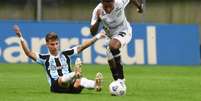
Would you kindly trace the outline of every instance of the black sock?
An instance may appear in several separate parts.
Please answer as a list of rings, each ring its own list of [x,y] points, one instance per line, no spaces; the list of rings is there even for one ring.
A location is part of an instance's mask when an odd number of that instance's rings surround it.
[[[113,59],[108,61],[110,68],[110,69],[112,73],[113,79],[116,80],[118,79],[118,72],[116,66],[115,60]]]
[[[121,56],[117,56],[119,57],[115,57],[114,59],[116,63],[116,67],[118,72],[118,79],[124,79],[123,65],[121,63]]]
[[[124,79],[123,66],[121,63],[121,61],[120,50],[118,49],[111,49],[111,52],[114,58],[113,61],[116,61],[114,63],[117,65],[114,65],[115,69],[116,70],[114,70],[117,76],[116,78],[115,76],[115,80],[120,79]],[[110,67],[111,67],[111,66],[110,65]],[[111,71],[112,71],[112,70],[111,69]]]

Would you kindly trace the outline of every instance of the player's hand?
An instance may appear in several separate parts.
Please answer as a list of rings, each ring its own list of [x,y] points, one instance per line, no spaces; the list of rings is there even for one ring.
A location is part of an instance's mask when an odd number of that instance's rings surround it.
[[[15,32],[18,37],[22,37],[22,35],[20,29],[18,25],[14,25],[13,28]]]

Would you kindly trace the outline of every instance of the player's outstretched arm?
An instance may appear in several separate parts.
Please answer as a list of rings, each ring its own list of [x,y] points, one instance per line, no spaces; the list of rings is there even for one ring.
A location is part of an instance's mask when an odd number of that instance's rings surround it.
[[[99,33],[91,39],[83,42],[84,43],[80,45],[77,49],[78,53],[82,52],[82,51],[94,43],[99,39],[105,37],[105,33],[101,32],[102,33]]]
[[[95,24],[90,26],[90,31],[92,36],[95,36],[96,35],[98,31],[99,25],[100,22],[98,20]]]
[[[142,0],[131,0],[132,4],[133,2],[134,4],[138,9],[136,10],[140,13],[143,13],[143,4]]]
[[[96,18],[97,18],[96,22],[92,25],[90,27],[90,31],[92,36],[95,36],[97,34],[100,22],[101,22],[101,16],[100,18],[102,10],[98,9],[96,12]]]
[[[19,26],[18,25],[14,25],[14,27],[13,27],[15,32],[17,36],[20,40],[20,42],[24,52],[25,52],[26,56],[27,56],[34,60],[35,61],[36,61],[36,57],[37,58],[35,53],[30,51],[31,50],[27,47],[21,32]]]

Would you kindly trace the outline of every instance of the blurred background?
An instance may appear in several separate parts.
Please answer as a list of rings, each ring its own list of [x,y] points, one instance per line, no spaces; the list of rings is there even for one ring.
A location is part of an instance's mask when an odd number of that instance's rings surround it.
[[[78,21],[90,21],[91,15],[93,8],[100,2],[97,0],[1,0],[0,3],[0,19],[3,20],[38,20],[36,21],[45,20],[57,20]],[[128,18],[128,20],[132,22],[143,23],[143,22],[150,23],[164,23],[193,24],[197,24],[201,25],[201,12],[200,14],[201,6],[201,0],[146,0],[146,4],[145,8],[146,8],[145,14],[137,14],[135,6],[131,4],[127,6],[126,14]]]
[[[144,0],[145,4],[145,11],[143,14],[139,14],[136,10],[136,7],[131,2],[126,9],[126,14],[127,18],[131,23],[134,30],[135,28],[135,36],[130,45],[128,51],[129,55],[125,54],[125,59],[129,59],[129,57],[136,57],[136,61],[144,60],[138,64],[149,64],[149,60],[158,60],[158,63],[159,64],[166,64],[167,62],[171,64],[185,64],[189,62],[189,64],[199,64],[201,59],[201,45],[200,47],[201,39],[201,12],[200,14],[201,6],[201,0]],[[25,33],[30,33],[30,35],[26,37],[28,39],[29,37],[34,38],[36,37],[41,38],[51,28],[59,33],[67,33],[62,36],[62,38],[78,37],[79,39],[86,38],[90,37],[88,29],[92,14],[93,10],[100,1],[98,0],[0,0],[0,26],[1,40],[8,40],[12,41],[13,32],[10,29],[15,22],[16,21],[20,21],[19,22],[25,31]],[[0,60],[4,62],[5,61],[13,60],[16,56],[20,59],[20,55],[15,55],[15,47],[11,52],[9,42],[5,41],[0,48]],[[153,59],[148,57],[153,54],[148,52],[153,50],[149,46],[149,45],[154,47],[154,57],[158,57]],[[43,23],[43,21],[54,21],[58,23]],[[96,62],[86,61],[84,63],[98,63]],[[34,43],[32,39],[28,44]],[[13,63],[21,61],[16,59]],[[83,24],[78,24],[74,22],[80,22]],[[127,64],[133,64],[136,62],[131,62]],[[130,58],[130,60],[134,61],[134,58]],[[95,61],[94,56],[91,60]],[[154,44],[149,42],[147,42],[151,40]],[[97,53],[103,54],[101,51]],[[176,59],[178,63],[174,63]],[[9,23],[10,20],[13,23]],[[45,33],[43,34],[37,34],[39,33]],[[97,46],[95,49],[97,52]],[[156,48],[154,45],[157,44]],[[154,62],[155,65],[157,62]],[[25,21],[32,21],[28,22]],[[25,57],[21,58],[24,59]]]
[[[33,20],[37,20],[38,16],[37,14],[41,15],[40,16],[40,19],[45,20],[65,20],[86,21],[90,20],[91,14],[93,9],[99,2],[99,0],[1,0],[0,3],[0,19],[6,20],[9,19],[14,19]],[[201,24],[201,12],[200,14],[201,6],[201,0],[146,0],[146,14],[145,12],[143,21],[151,23],[153,22],[156,23],[156,22],[161,23],[196,23]],[[127,14],[128,19],[133,22],[142,22],[142,20],[141,16],[137,13],[135,8],[134,5],[130,4],[127,8],[126,12]]]

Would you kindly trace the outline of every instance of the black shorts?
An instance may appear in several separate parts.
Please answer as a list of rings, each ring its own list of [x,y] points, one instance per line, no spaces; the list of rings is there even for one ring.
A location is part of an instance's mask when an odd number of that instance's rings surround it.
[[[53,81],[51,86],[50,89],[51,92],[60,93],[81,93],[81,92],[83,88],[84,87],[79,87],[77,88],[73,87],[73,84],[75,83],[70,84],[69,87],[65,88],[67,87],[63,87],[59,86],[58,82],[58,78],[56,81]]]

